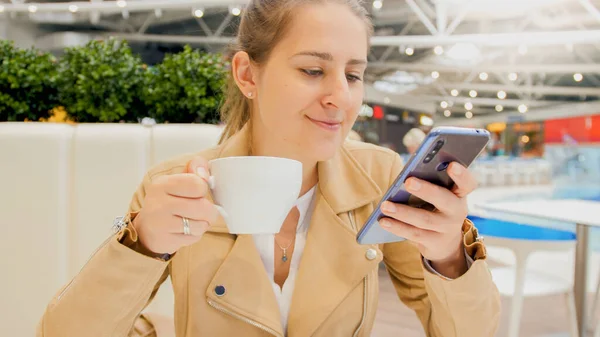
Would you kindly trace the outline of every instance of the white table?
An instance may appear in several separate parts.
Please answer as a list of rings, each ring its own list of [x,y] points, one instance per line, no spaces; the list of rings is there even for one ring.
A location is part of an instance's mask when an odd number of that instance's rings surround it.
[[[600,202],[566,199],[541,199],[539,200],[533,200],[513,202],[502,202],[482,204],[477,205],[487,211],[506,214],[537,218],[547,220],[558,221],[576,224],[576,235],[577,235],[575,268],[574,289],[580,337],[586,336],[586,304],[587,260],[589,248],[589,233],[591,227],[600,227]]]

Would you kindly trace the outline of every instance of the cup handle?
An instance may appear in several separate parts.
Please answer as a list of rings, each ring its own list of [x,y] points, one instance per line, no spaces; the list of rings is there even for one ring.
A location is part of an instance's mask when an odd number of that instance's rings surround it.
[[[219,205],[215,203],[214,206],[215,206],[217,210],[225,220],[228,218],[228,214],[227,213],[222,206]],[[214,176],[210,176],[207,181],[208,185],[208,187],[212,190],[214,190],[215,186],[215,178]]]

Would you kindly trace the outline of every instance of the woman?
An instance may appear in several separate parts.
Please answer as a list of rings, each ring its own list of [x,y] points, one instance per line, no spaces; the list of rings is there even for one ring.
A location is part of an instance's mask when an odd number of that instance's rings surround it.
[[[133,198],[124,227],[95,254],[78,276],[52,300],[39,326],[38,336],[129,336],[139,334],[132,326],[165,278],[170,275],[175,293],[175,329],[178,336],[370,336],[377,306],[379,261],[384,261],[401,300],[415,310],[428,336],[493,336],[498,324],[499,297],[484,261],[485,250],[467,216],[466,196],[477,184],[468,170],[454,163],[449,170],[458,187],[451,192],[414,179],[406,183],[415,195],[436,205],[440,212],[432,213],[388,203],[383,208],[389,219],[381,223],[389,230],[411,241],[364,247],[356,243],[355,234],[403,166],[397,154],[370,144],[344,141],[353,124],[363,100],[363,83],[371,26],[359,0],[253,0],[248,6],[241,21],[237,48],[232,58],[231,84],[223,111],[227,124],[221,144],[214,149],[168,161],[149,171]],[[278,156],[296,159],[303,163],[303,184],[299,201],[285,220],[280,233],[269,238],[229,234],[207,194],[207,160],[240,155]],[[192,235],[185,235],[188,223]]]

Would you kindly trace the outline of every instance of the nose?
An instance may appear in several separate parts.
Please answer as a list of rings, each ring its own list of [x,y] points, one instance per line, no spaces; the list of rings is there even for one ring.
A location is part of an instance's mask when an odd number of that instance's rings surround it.
[[[347,108],[350,104],[351,100],[351,95],[349,86],[345,71],[340,74],[331,75],[325,85],[326,87],[326,95],[324,95],[322,103],[326,108],[333,109],[343,110]]]

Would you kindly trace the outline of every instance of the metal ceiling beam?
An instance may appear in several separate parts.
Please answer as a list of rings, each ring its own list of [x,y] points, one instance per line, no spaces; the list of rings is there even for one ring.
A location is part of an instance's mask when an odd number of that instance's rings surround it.
[[[412,94],[410,95],[398,95],[396,96],[409,97],[423,101],[428,101],[439,102],[443,101],[450,102],[454,102],[454,107],[457,104],[462,104],[470,102],[475,106],[492,106],[501,105],[505,107],[517,107],[522,104],[524,104],[529,107],[534,107],[554,105],[558,103],[555,101],[523,100],[517,99],[506,99],[502,100],[494,98],[484,98],[478,97],[474,98],[468,97],[439,96],[432,95]]]
[[[600,10],[593,5],[590,0],[579,0],[579,1],[584,8],[598,21],[600,22]]]
[[[231,37],[217,36],[195,36],[173,35],[151,34],[137,34],[115,33],[108,34],[104,34],[105,37],[113,37],[123,39],[129,41],[152,42],[174,43],[195,44],[211,44],[226,45],[235,41],[235,39]]]
[[[380,62],[371,62],[368,66],[374,69],[393,69],[420,72],[426,72],[437,71],[441,73],[446,72],[486,72],[490,73],[494,72],[507,73],[511,72],[524,73],[561,73],[565,74],[582,73],[582,74],[591,73],[600,74],[600,64],[530,64],[500,65],[496,64],[480,65],[472,65],[464,64],[448,65],[421,63]]]
[[[526,46],[541,45],[550,46],[554,45],[577,44],[592,44],[600,42],[600,30],[591,30],[585,31],[578,30],[574,31],[559,31],[537,32],[503,33],[469,34],[455,35],[432,35],[410,36],[373,36],[370,43],[374,46],[387,46],[392,45],[397,46],[406,45],[418,48],[428,48],[436,46],[446,46],[458,44],[473,44],[479,46],[490,46],[495,47],[528,45]]]
[[[30,6],[36,5],[36,12],[69,12],[70,6],[77,6],[77,12],[121,13],[124,9],[130,12],[149,11],[153,11],[158,8],[165,10],[174,9],[191,9],[197,7],[225,7],[233,5],[243,5],[248,4],[249,0],[145,0],[143,1],[126,1],[126,7],[119,7],[116,1],[108,1],[96,2],[84,1],[45,3],[24,3],[2,4],[4,12],[19,12],[26,13],[30,11]]]
[[[522,114],[516,111],[499,113],[492,113],[473,117],[472,119],[462,118],[446,118],[443,116],[435,115],[435,121],[436,125],[473,126],[484,126],[490,123],[499,122],[515,122],[516,120],[529,121],[542,121],[552,119],[564,118],[578,116],[583,116],[596,115],[600,109],[600,102],[590,102],[567,104],[557,105],[550,107],[538,108],[531,109],[526,113]]]
[[[459,90],[475,90],[479,92],[493,92],[504,91],[508,93],[515,93],[519,92],[535,94],[552,95],[577,96],[583,95],[588,96],[600,96],[600,88],[594,87],[563,87],[541,86],[508,86],[501,84],[487,84],[479,83],[475,84],[442,82],[436,84],[448,90],[456,89]]]

